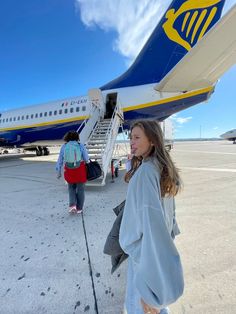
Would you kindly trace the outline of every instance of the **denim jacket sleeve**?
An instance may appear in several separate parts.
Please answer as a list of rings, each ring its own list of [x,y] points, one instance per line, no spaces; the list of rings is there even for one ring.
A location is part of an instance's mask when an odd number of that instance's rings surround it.
[[[56,165],[56,170],[58,174],[61,174],[62,166],[63,168],[64,158],[64,154],[65,144],[63,144],[60,150],[58,158]]]
[[[86,162],[90,161],[89,160],[89,158],[87,150],[85,146],[84,145],[80,143],[81,152],[82,156],[82,159]]]

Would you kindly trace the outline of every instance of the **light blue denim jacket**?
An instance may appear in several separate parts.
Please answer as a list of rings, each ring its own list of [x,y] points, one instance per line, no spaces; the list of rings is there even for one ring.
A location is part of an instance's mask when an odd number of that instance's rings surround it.
[[[173,241],[173,236],[179,233],[175,218],[174,198],[161,198],[160,193],[160,176],[158,168],[151,159],[143,162],[129,182],[126,201],[120,229],[119,241],[122,248],[129,256],[136,265],[135,285],[140,295],[147,304],[159,308],[163,308],[176,301],[182,295],[184,287],[183,272],[180,257]]]
[[[60,174],[61,176],[61,171],[63,167],[64,163],[64,152],[66,143],[64,144],[63,144],[60,150],[60,151],[56,165],[56,170],[59,176]],[[86,148],[83,144],[79,143],[81,151],[82,159],[86,162],[90,161],[89,160],[89,158],[88,153]],[[71,142],[75,142],[77,141],[73,141]]]

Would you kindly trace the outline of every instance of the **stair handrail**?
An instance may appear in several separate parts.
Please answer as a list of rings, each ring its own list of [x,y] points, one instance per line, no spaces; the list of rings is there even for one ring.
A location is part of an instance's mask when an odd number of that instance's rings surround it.
[[[88,119],[84,119],[82,123],[81,123],[76,131],[78,133],[80,133],[80,131],[86,124],[90,116],[90,112],[91,112],[93,108],[91,105],[90,111],[88,115]]]
[[[102,157],[102,162],[104,175],[103,180],[103,185],[105,182],[105,180],[108,169],[108,167],[112,157],[114,145],[118,132],[120,125],[124,120],[123,119],[123,113],[121,109],[121,107],[118,101],[114,111],[108,128],[106,133],[106,137],[107,141],[105,146],[104,147],[102,153],[101,151]]]
[[[124,122],[123,113],[121,109],[121,107],[117,99],[117,104],[114,111],[113,112],[109,126],[106,133],[106,138],[108,137],[109,133],[109,132],[112,127],[113,122],[116,116],[118,116],[122,122]]]
[[[99,121],[100,115],[100,109],[96,106],[92,104],[91,103],[91,108],[90,110],[88,119],[85,119],[82,124],[81,124],[77,130],[78,133],[80,133],[80,139],[81,143],[86,144],[91,136],[95,128],[96,123]]]

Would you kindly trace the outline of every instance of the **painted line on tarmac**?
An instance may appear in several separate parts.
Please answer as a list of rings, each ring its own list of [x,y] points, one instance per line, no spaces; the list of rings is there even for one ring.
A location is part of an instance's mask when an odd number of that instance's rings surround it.
[[[88,242],[86,230],[84,217],[82,211],[82,222],[83,228],[85,239],[87,253],[88,259],[89,270],[91,281],[93,293],[94,299],[94,309],[96,314],[99,314],[98,309],[97,299],[96,294],[95,286],[94,284],[93,273],[91,261],[90,255]]]
[[[24,176],[24,177],[21,175],[17,176],[9,175],[1,175],[1,178],[10,179],[18,180],[23,181],[27,181],[41,183],[45,184],[45,183],[50,185],[54,185],[55,187],[55,182],[53,181],[47,181],[39,178],[38,180],[37,178],[39,177],[29,176]],[[36,179],[34,179],[35,177]]]
[[[182,171],[183,170],[187,170],[206,171],[221,172],[227,172],[236,173],[236,169],[232,169],[218,168],[212,168],[196,167],[180,167]]]
[[[236,153],[224,152],[219,152],[203,151],[196,151],[186,150],[174,149],[174,151],[181,152],[194,153],[198,153],[213,154],[228,155],[236,155]]]

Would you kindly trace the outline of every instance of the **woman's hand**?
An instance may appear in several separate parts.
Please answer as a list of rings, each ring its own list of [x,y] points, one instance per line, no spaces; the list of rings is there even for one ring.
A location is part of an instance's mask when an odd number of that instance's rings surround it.
[[[160,314],[160,310],[157,309],[150,306],[143,301],[143,299],[139,300],[141,301],[141,305],[142,305],[144,313],[147,314]]]

